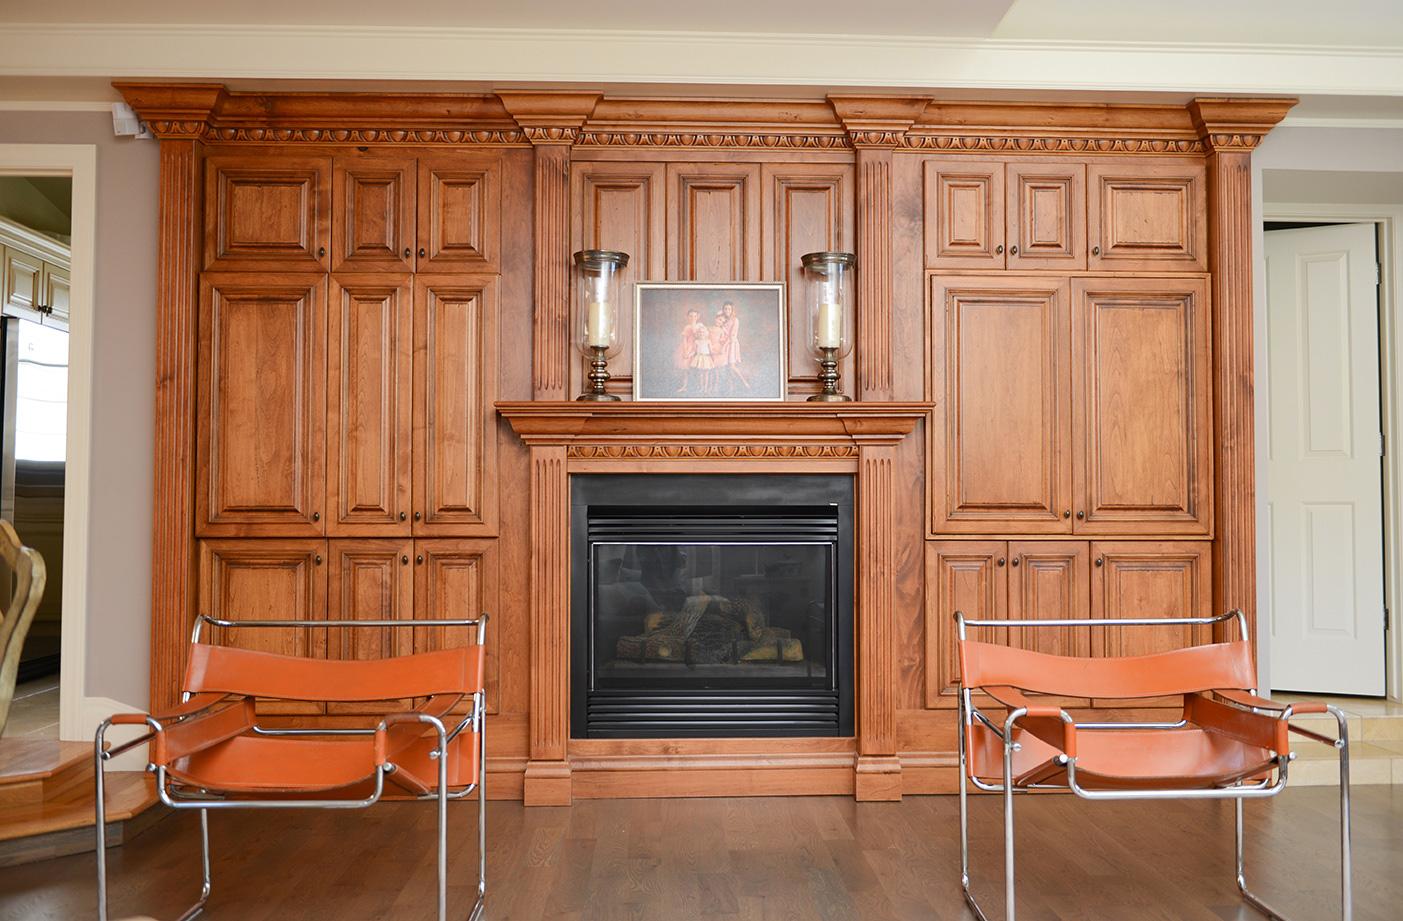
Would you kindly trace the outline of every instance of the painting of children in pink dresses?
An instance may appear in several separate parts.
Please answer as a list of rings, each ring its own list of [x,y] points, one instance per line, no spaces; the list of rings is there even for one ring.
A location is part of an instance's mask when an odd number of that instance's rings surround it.
[[[636,289],[633,397],[638,400],[784,400],[785,368],[783,286],[778,284],[711,285],[684,283],[638,283]]]

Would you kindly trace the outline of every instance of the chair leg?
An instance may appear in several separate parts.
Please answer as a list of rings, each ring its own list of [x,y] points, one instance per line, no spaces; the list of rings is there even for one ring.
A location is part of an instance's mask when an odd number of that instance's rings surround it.
[[[484,909],[486,880],[486,817],[485,772],[486,751],[485,740],[485,720],[481,712],[486,702],[480,696],[476,705],[478,709],[478,750],[479,764],[477,780],[478,818],[478,862],[479,876],[476,903],[467,921],[478,921]]]
[[[1004,745],[1004,776],[1003,780],[1005,856],[1006,921],[1015,921],[1016,913],[1015,901],[1014,798],[1012,783],[1012,760],[1014,749],[1010,734]]]
[[[1341,917],[1342,921],[1352,921],[1352,852],[1350,814],[1350,798],[1349,747],[1347,719],[1344,713],[1333,705],[1327,708],[1337,721],[1338,735],[1335,745],[1339,756],[1340,788]],[[1289,921],[1285,917],[1264,902],[1248,888],[1245,877],[1243,800],[1235,799],[1236,868],[1236,881],[1243,899],[1274,921]]]

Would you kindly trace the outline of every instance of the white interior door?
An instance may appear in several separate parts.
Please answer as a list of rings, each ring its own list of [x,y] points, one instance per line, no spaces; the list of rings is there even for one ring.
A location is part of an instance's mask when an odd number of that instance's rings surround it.
[[[1269,458],[1267,491],[1271,685],[1276,690],[1381,696],[1385,693],[1385,641],[1380,373],[1375,230],[1373,224],[1345,224],[1267,232]]]

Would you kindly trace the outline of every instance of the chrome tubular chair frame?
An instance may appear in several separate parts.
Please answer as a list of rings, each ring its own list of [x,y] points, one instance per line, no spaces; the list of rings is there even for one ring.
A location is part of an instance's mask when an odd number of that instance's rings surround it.
[[[417,798],[437,801],[437,920],[447,921],[448,851],[447,803],[477,793],[478,877],[476,899],[466,921],[479,921],[484,908],[486,883],[485,696],[481,690],[473,695],[471,711],[450,730],[441,719],[425,713],[391,713],[374,728],[342,729],[268,729],[254,725],[255,734],[273,736],[323,736],[374,735],[397,723],[416,721],[432,726],[439,742],[429,756],[438,762],[437,790]],[[202,913],[211,894],[211,865],[208,826],[209,810],[252,809],[365,809],[381,801],[385,778],[397,769],[392,761],[374,770],[372,793],[361,799],[228,799],[215,795],[187,791],[169,782],[165,767],[148,763],[147,770],[156,774],[158,797],[163,804],[174,810],[198,810],[200,817],[202,881],[199,899],[176,920],[189,921]],[[108,760],[154,739],[165,727],[149,715],[145,720],[149,732],[108,749],[104,738],[113,721],[105,719],[96,730],[94,749],[95,778],[97,905],[97,921],[108,921],[104,768]],[[199,642],[203,624],[225,628],[307,627],[390,628],[421,626],[476,628],[475,643],[484,645],[488,614],[476,619],[326,620],[276,620],[246,621],[220,620],[200,614],[193,629],[192,642]],[[476,779],[458,791],[448,791],[448,746],[468,727],[477,733],[478,759]],[[181,714],[185,720],[224,703],[221,699],[199,709]],[[182,703],[191,695],[184,693]]]
[[[1083,788],[1076,780],[1076,757],[1060,756],[1067,773],[1067,784],[1031,784],[1024,788],[1013,785],[1013,756],[1022,746],[1013,740],[1015,726],[1028,712],[1026,708],[1011,708],[1000,726],[974,706],[970,688],[963,685],[963,676],[958,690],[959,798],[961,849],[961,887],[966,902],[979,921],[990,919],[973,895],[969,871],[968,784],[981,791],[1002,794],[1004,814],[1005,921],[1016,921],[1014,822],[1014,794],[1039,789],[1067,790],[1087,800],[1170,799],[1234,799],[1236,883],[1244,900],[1273,921],[1288,921],[1287,917],[1250,891],[1246,882],[1243,812],[1243,800],[1274,797],[1284,789],[1293,752],[1273,752],[1277,779],[1226,787],[1173,790],[1099,790]],[[1350,819],[1348,726],[1344,713],[1332,704],[1326,708],[1337,722],[1338,734],[1333,739],[1289,723],[1294,708],[1287,706],[1274,717],[1286,722],[1290,731],[1333,747],[1338,751],[1340,783],[1341,920],[1352,921],[1352,853]],[[957,639],[966,640],[967,628],[1021,627],[1215,625],[1234,619],[1244,642],[1249,639],[1245,616],[1239,609],[1215,617],[1021,620],[968,619],[956,611]],[[1003,783],[989,784],[969,775],[967,737],[975,718],[995,734],[1003,744]],[[1113,731],[1119,729],[1174,729],[1186,722],[1077,722],[1063,709],[1061,719],[1079,731]],[[1220,703],[1247,712],[1269,715],[1274,713],[1220,698]]]

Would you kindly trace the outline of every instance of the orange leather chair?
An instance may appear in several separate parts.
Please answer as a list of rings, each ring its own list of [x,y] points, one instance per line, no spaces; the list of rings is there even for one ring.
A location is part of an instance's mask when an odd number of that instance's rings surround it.
[[[478,888],[469,921],[480,918],[485,897],[485,643],[487,615],[474,620],[313,620],[226,621],[202,616],[197,619],[179,706],[160,714],[119,713],[100,724],[95,737],[98,919],[107,921],[104,764],[113,757],[146,743],[161,802],[173,809],[200,811],[203,881],[200,898],[180,919],[194,918],[206,906],[211,890],[208,814],[211,810],[305,808],[353,809],[370,807],[387,794],[438,803],[437,919],[447,921],[447,805],[476,792],[478,803]],[[470,646],[375,660],[318,660],[201,643],[201,630],[206,624],[221,628],[352,628],[473,627],[476,643]],[[330,729],[274,729],[257,725],[255,698],[337,702],[423,698],[419,707],[385,715],[374,728]],[[110,725],[145,725],[146,733],[109,749],[104,739]],[[466,698],[472,698],[468,715],[450,720],[452,710]]]
[[[959,696],[961,879],[965,899],[981,921],[988,918],[970,891],[967,786],[1003,794],[1004,817],[1006,921],[1015,921],[1014,793],[1060,789],[1093,800],[1232,798],[1235,802],[1237,883],[1244,899],[1271,918],[1283,918],[1247,888],[1244,865],[1243,800],[1276,796],[1285,788],[1292,758],[1288,731],[1334,746],[1339,754],[1342,871],[1341,906],[1344,921],[1352,919],[1348,736],[1345,716],[1337,708],[1317,703],[1281,704],[1255,696],[1255,670],[1244,615],[1237,611],[1210,618],[1067,620],[968,620],[956,612],[960,673]],[[1240,639],[1137,657],[1076,658],[1051,655],[970,639],[968,633],[988,628],[1122,627],[1130,629],[1169,625],[1223,625],[1236,621]],[[1079,722],[1061,706],[1038,702],[1037,696],[1128,699],[1183,695],[1183,713],[1179,720],[1160,722]],[[1294,715],[1327,712],[1336,718],[1339,736],[1331,738],[1289,723]],[[975,692],[1000,709],[992,717],[975,705]]]

